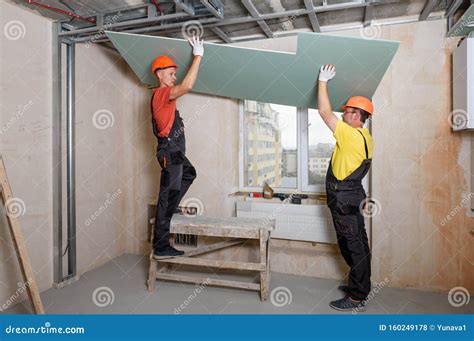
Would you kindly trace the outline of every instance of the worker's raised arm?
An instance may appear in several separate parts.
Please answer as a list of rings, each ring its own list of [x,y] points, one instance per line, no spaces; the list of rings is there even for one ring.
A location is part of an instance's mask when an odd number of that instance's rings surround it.
[[[191,65],[188,70],[186,75],[181,83],[175,86],[173,86],[170,92],[170,100],[174,99],[183,95],[191,91],[197,78],[200,63],[204,52],[203,41],[200,40],[199,37],[193,36],[189,41],[189,42],[193,48],[193,53],[194,57]]]
[[[338,118],[333,112],[330,102],[328,92],[328,81],[334,77],[336,73],[335,66],[333,65],[321,65],[318,81],[318,91],[317,95],[318,105],[318,110],[323,120],[330,129],[334,132]]]

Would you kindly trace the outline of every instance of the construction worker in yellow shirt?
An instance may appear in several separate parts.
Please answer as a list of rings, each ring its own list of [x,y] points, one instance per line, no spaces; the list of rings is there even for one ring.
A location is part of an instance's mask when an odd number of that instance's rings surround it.
[[[366,199],[366,194],[362,185],[362,180],[370,168],[373,148],[373,140],[367,128],[364,128],[364,123],[373,113],[373,103],[368,99],[361,96],[351,97],[341,109],[343,110],[342,121],[332,111],[328,93],[328,81],[335,77],[336,69],[334,65],[323,65],[319,73],[317,97],[319,113],[325,123],[333,132],[336,142],[326,177],[326,189],[328,206],[331,212],[341,254],[350,268],[348,279],[348,285],[343,285],[338,288],[346,293],[344,298],[329,303],[331,307],[338,310],[351,310],[364,311],[366,300],[371,288],[371,257],[366,230],[364,224],[364,217],[361,211]]]

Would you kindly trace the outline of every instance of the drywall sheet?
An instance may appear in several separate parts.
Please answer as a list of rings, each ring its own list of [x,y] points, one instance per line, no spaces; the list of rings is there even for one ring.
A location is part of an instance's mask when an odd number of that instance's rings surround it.
[[[192,92],[209,94],[226,97],[259,101],[300,107],[317,108],[316,97],[316,85],[319,69],[322,64],[335,64],[337,68],[337,76],[330,83],[330,94],[331,102],[334,107],[341,105],[352,95],[361,95],[371,98],[392,60],[400,42],[381,40],[374,40],[358,38],[340,37],[314,33],[298,33],[297,54],[205,43],[205,51],[198,78]],[[192,48],[186,40],[111,32],[105,32],[112,42],[142,82],[149,85],[156,85],[156,77],[151,74],[151,63],[156,56],[166,54],[172,57],[178,65],[178,81],[183,77],[192,59]]]
[[[454,26],[450,30],[445,37],[451,37],[468,36],[471,31],[474,31],[474,4],[472,4],[458,20]]]

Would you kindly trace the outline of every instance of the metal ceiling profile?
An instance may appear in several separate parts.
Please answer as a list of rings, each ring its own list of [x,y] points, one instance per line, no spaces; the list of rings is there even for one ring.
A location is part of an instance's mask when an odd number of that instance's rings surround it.
[[[463,7],[467,0],[448,0],[444,1],[422,0],[291,0],[245,0],[241,1],[205,0],[113,0],[106,1],[94,0],[36,0],[8,0],[30,8],[43,15],[60,21],[61,27],[60,37],[65,41],[81,43],[89,42],[100,43],[110,41],[104,34],[104,30],[173,37],[178,37],[183,26],[189,21],[199,21],[204,39],[209,42],[226,43],[295,35],[300,32],[324,32],[367,27],[375,24],[386,25],[424,20],[436,20],[455,13],[459,6]]]
[[[72,18],[74,18],[82,20],[95,24],[96,20],[93,18],[82,16],[77,14],[70,11],[64,10],[60,8],[49,5],[31,0],[26,0],[28,4],[35,6],[41,7],[48,10],[67,15],[71,17]]]

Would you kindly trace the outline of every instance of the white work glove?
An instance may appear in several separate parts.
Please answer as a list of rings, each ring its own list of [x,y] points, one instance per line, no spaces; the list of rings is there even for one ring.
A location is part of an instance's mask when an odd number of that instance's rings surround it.
[[[200,56],[202,57],[204,53],[204,48],[203,43],[205,42],[198,37],[199,36],[193,35],[194,36],[190,39],[188,39],[189,42],[193,48],[193,55],[196,56]]]
[[[321,66],[319,74],[319,81],[324,81],[326,82],[335,77],[336,71],[336,69],[334,65],[330,65],[329,64]]]

